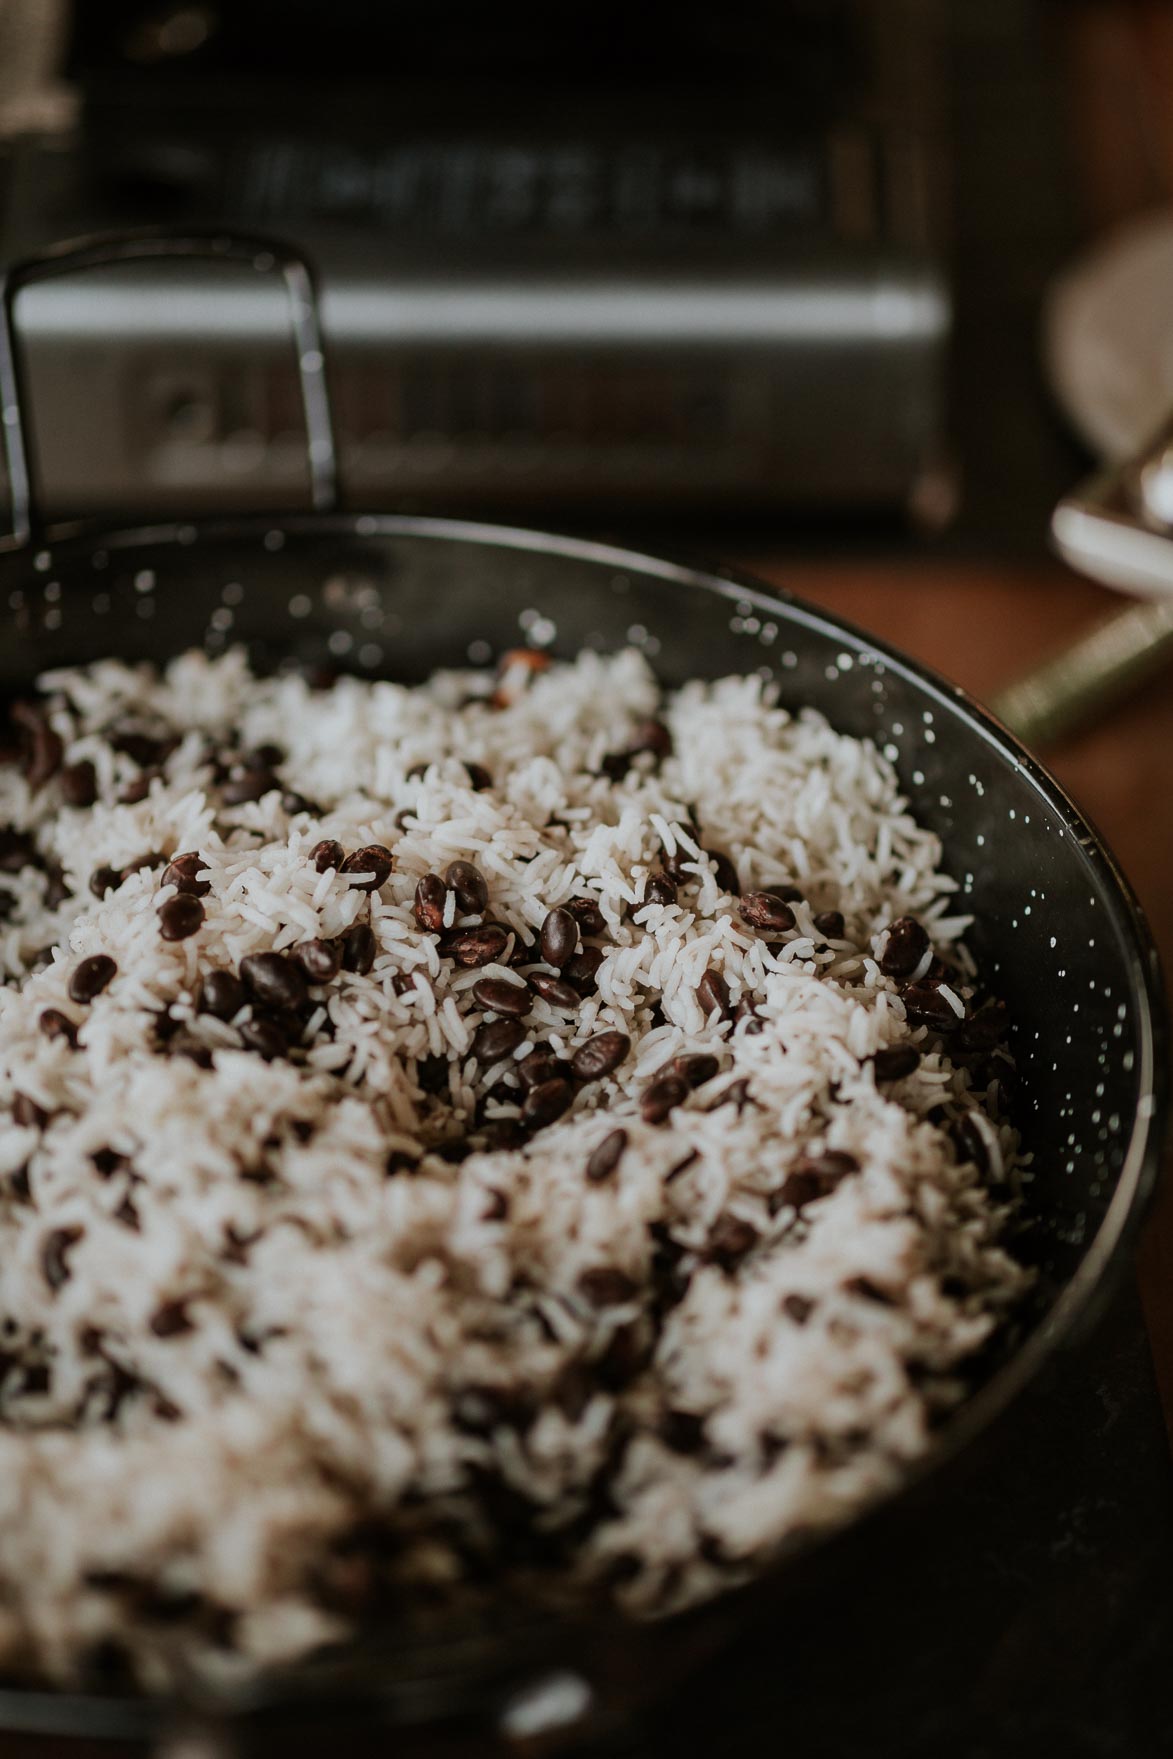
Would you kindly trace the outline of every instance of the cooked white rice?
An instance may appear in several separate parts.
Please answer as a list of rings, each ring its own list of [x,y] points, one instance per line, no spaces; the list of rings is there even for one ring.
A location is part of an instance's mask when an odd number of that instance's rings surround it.
[[[17,763],[0,767],[0,826],[34,833],[39,863],[1,872],[0,1148],[0,1662],[71,1679],[116,1643],[144,1684],[284,1662],[345,1633],[381,1583],[431,1595],[477,1568],[514,1566],[539,1534],[565,1581],[604,1586],[634,1613],[671,1611],[749,1572],[799,1531],[839,1521],[894,1484],[965,1390],[967,1368],[1021,1293],[1027,1276],[1003,1248],[1016,1139],[999,1115],[997,1060],[961,1056],[906,1018],[898,981],[880,971],[889,922],[914,915],[948,962],[946,1006],[971,1011],[975,985],[936,839],[913,819],[886,759],[810,712],[788,715],[755,677],[690,684],[663,699],[642,658],[631,652],[542,669],[438,676],[426,687],[253,678],[242,656],[183,655],[162,675],[109,662],[42,681],[66,763],[95,765],[97,803],[66,807],[57,775],[35,790]],[[586,896],[606,918],[596,989],[570,1014],[534,997],[523,1044],[489,1070],[472,1059],[476,982],[517,968],[461,969],[412,915],[416,881],[457,858],[477,864],[496,920],[533,942],[550,908]],[[369,920],[378,948],[370,974],[345,972],[318,991],[302,1046],[269,1062],[242,1044],[239,1026],[196,1011],[202,975]],[[518,1146],[476,1150],[478,1126],[518,1114],[502,1079],[538,1043],[566,1055],[606,1028],[629,1034],[632,1052],[612,1075],[578,1089],[571,1111]],[[209,887],[199,932],[172,943],[160,937],[161,857],[198,850]],[[756,933],[689,836],[689,814],[705,847],[728,852],[744,891],[787,884],[800,893],[785,933]],[[283,787],[309,798],[224,805],[218,779],[233,754],[270,743]],[[657,1072],[685,1053],[717,1053],[719,1070],[657,1124],[643,1121],[640,1101]],[[391,848],[395,871],[374,894],[308,858],[321,839]],[[126,727],[183,734],[139,801],[141,763],[106,736]],[[784,1194],[793,1172],[833,1150],[859,1165],[802,1208]],[[672,754],[639,756],[619,781],[599,771],[650,714],[668,725]],[[712,967],[762,1023],[704,1014],[696,988]],[[78,961],[101,952],[117,974],[88,1006],[69,999]],[[645,879],[678,844],[679,901],[639,906]],[[906,1043],[924,1052],[914,1074],[877,1085],[873,1054]],[[629,1140],[609,1178],[588,1179],[587,1158],[620,1125]],[[94,870],[124,870],[149,850],[160,858],[93,896]],[[78,1025],[78,1046],[37,1026],[50,1007]],[[447,1160],[420,1147],[473,1133],[474,1152]],[[830,940],[812,916],[834,909],[846,926]],[[465,761],[486,768],[492,784],[474,792]],[[397,1542],[365,1546],[373,1522]]]

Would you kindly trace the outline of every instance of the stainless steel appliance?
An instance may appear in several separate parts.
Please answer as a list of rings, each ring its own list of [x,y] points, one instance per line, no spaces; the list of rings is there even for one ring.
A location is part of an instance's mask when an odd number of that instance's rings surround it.
[[[535,10],[478,29],[470,7],[439,23],[343,1],[327,35],[309,28],[307,8],[245,0],[231,8],[129,4],[78,9],[64,69],[79,100],[71,125],[10,139],[0,174],[0,261],[86,231],[159,222],[265,228],[310,249],[320,269],[342,456],[354,494],[404,508],[560,505],[588,508],[907,508],[928,500],[941,455],[943,356],[950,316],[937,217],[934,10],[925,0],[778,6],[765,23],[735,9],[719,33],[686,7],[671,27],[600,11],[558,38]],[[38,409],[42,478],[50,508],[219,508],[298,498],[301,476],[296,389],[278,307],[264,289],[210,269],[174,288],[158,266],[134,266],[82,287],[60,285],[31,292],[21,313]]]

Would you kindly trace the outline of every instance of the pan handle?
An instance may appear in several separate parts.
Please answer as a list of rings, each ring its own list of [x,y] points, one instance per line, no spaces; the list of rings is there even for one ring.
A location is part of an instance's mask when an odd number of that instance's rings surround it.
[[[15,305],[20,292],[32,284],[101,266],[148,260],[176,258],[197,261],[240,261],[262,272],[280,272],[289,301],[305,425],[312,506],[315,511],[332,511],[338,504],[337,455],[327,389],[318,300],[313,276],[306,258],[288,244],[258,236],[161,228],[130,234],[97,235],[62,244],[10,267],[0,285],[0,413],[7,469],[13,538],[20,545],[29,544],[43,527],[32,463],[30,406],[15,320]]]

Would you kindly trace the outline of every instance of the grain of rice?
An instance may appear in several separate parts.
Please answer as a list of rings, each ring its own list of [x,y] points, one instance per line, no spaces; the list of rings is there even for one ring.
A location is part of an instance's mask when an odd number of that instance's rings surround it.
[[[799,1530],[838,1522],[896,1482],[964,1392],[966,1368],[1022,1295],[1029,1277],[1002,1246],[1017,1138],[941,1039],[904,1021],[898,983],[879,969],[889,922],[914,915],[950,969],[938,992],[962,1016],[975,990],[953,883],[875,746],[838,734],[814,711],[785,712],[758,677],[691,683],[665,696],[636,652],[541,667],[515,655],[500,676],[447,672],[418,689],[345,678],[317,693],[294,675],[255,679],[242,656],[187,653],[160,673],[109,661],[42,680],[66,764],[93,763],[95,804],[66,807],[59,779],[34,794],[16,767],[0,767],[0,823],[32,835],[71,893],[50,906],[43,871],[0,874],[11,908],[0,931],[0,1655],[71,1680],[96,1641],[115,1638],[149,1687],[192,1672],[245,1674],[341,1637],[360,1618],[319,1591],[328,1562],[363,1523],[385,1523],[398,1542],[374,1555],[397,1594],[517,1564],[487,1485],[526,1509],[558,1566],[534,1593],[609,1592],[637,1616],[673,1611],[757,1570]],[[374,963],[313,988],[294,1049],[267,1062],[242,1047],[241,1025],[196,1011],[201,977],[370,923]],[[594,990],[571,1011],[534,997],[523,1044],[485,1070],[471,1056],[479,983],[554,967],[509,963],[515,945],[575,897],[597,904],[606,928]],[[569,1111],[516,1147],[487,1147],[477,1133],[522,1113],[518,1064],[539,1050],[564,1060],[605,1031],[631,1038],[627,1060],[576,1090]],[[422,932],[411,911],[418,879],[472,861],[510,940],[483,968],[455,965],[443,938],[461,920],[449,889],[440,931]],[[161,868],[131,872],[98,899],[88,889],[97,868],[125,869],[146,851],[198,852],[208,889],[199,934],[166,943],[156,928]],[[743,890],[794,887],[794,929],[760,935],[742,921],[705,850],[730,857]],[[213,761],[272,743],[282,750],[278,788],[237,807],[220,800]],[[139,768],[105,736],[119,722],[182,735],[143,800],[118,802]],[[95,954],[113,958],[117,973],[82,1011],[77,1048],[35,1030],[45,1009],[70,1013],[69,974]],[[646,1086],[694,1055],[716,1057],[719,1070],[653,1124],[640,1117]],[[396,865],[376,894],[311,858],[330,839],[348,852],[385,844]],[[836,1153],[859,1166],[799,1209],[779,1195],[798,1163]],[[143,1612],[150,1593],[189,1594],[224,1616],[158,1629]],[[652,718],[668,727],[671,750],[637,757],[618,782],[599,771]],[[921,1057],[895,1097],[873,1077],[875,1051],[908,1043]],[[955,1151],[947,1127],[969,1117],[986,1149],[991,1183]],[[744,1023],[697,998],[709,970],[755,1011]],[[645,879],[670,858],[677,900],[641,905]],[[605,1179],[587,1177],[588,1163],[619,1124],[626,1142]],[[813,917],[842,912],[845,940],[827,946]],[[290,817],[280,799],[290,788],[321,806]],[[492,785],[474,790],[466,763],[484,766]]]

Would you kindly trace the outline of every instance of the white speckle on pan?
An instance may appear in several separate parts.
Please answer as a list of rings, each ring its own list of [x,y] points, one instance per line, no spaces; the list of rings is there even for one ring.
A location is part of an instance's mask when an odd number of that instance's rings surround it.
[[[590,1709],[593,1695],[587,1682],[578,1674],[557,1671],[526,1687],[508,1701],[500,1716],[500,1731],[507,1739],[518,1742],[527,1741],[580,1721]]]

